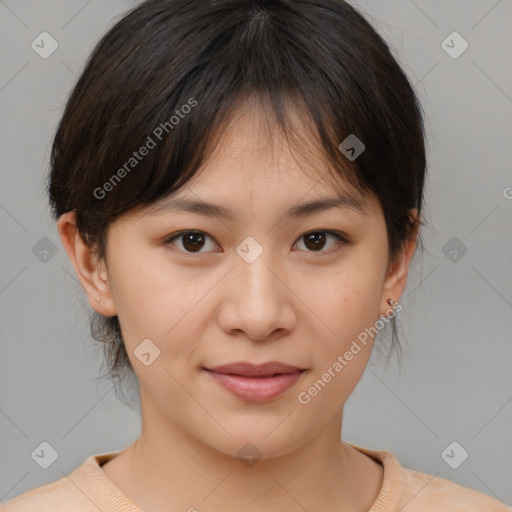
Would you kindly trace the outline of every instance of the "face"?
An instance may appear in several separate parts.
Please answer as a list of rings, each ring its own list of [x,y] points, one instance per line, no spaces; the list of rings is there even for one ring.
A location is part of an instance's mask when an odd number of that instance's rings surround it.
[[[291,451],[321,431],[340,412],[364,371],[374,340],[364,330],[375,325],[380,315],[389,312],[388,297],[398,301],[404,286],[408,260],[392,272],[388,268],[388,244],[383,213],[377,200],[367,196],[365,210],[358,211],[345,205],[286,214],[291,208],[317,200],[339,198],[331,181],[321,177],[326,171],[319,156],[315,161],[317,172],[303,171],[285,143],[269,145],[259,126],[257,109],[251,109],[238,118],[200,174],[160,205],[162,210],[132,212],[118,219],[109,229],[106,261],[103,276],[108,284],[101,303],[119,317],[127,352],[140,383],[143,422],[158,425],[161,431],[178,428],[219,451],[234,455],[250,441],[266,456],[278,456]],[[257,365],[270,361],[279,362],[302,370],[276,378],[233,377],[216,375],[208,369],[242,361]],[[211,203],[231,212],[231,216],[208,214],[207,207],[190,211],[171,208],[170,202],[176,198]],[[92,299],[92,307],[105,314]]]

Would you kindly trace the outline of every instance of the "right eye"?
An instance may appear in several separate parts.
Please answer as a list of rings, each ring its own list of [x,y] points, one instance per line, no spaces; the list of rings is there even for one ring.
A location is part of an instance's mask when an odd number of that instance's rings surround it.
[[[170,236],[165,243],[175,246],[174,241],[178,239],[181,246],[178,250],[186,254],[190,254],[208,252],[208,250],[202,252],[201,250],[205,245],[207,239],[214,240],[211,236],[204,232],[197,230],[189,230],[176,233]],[[215,242],[212,245],[217,246]]]

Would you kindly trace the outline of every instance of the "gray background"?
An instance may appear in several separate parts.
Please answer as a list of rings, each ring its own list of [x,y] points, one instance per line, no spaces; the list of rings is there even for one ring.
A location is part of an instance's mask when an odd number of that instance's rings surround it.
[[[510,21],[512,17],[512,0],[474,0],[368,0],[356,2],[391,45],[415,85],[425,110],[429,142],[429,172],[426,214],[430,227],[423,232],[427,248],[422,260],[415,258],[399,316],[406,355],[400,371],[395,356],[386,368],[385,358],[374,351],[370,365],[346,406],[343,437],[348,442],[393,452],[404,466],[449,479],[512,504],[512,197],[511,146],[512,89]],[[0,129],[1,179],[0,198],[1,254],[0,287],[1,335],[0,408],[0,499],[1,503],[31,488],[58,479],[82,463],[89,455],[123,448],[138,436],[140,418],[136,405],[130,409],[116,398],[111,383],[95,380],[100,371],[101,352],[90,338],[85,298],[50,217],[44,186],[51,140],[66,99],[95,41],[136,1],[59,1],[0,0],[0,98],[2,115]],[[30,455],[43,440],[48,442],[58,451],[58,459],[47,469],[39,468]],[[31,48],[31,42],[45,30],[59,42],[58,50],[45,60]],[[446,53],[440,43],[455,30],[469,43],[469,48],[455,60]],[[440,455],[455,440],[470,454],[458,469],[452,469]],[[56,253],[44,255],[40,249],[50,245],[45,236],[55,245]]]

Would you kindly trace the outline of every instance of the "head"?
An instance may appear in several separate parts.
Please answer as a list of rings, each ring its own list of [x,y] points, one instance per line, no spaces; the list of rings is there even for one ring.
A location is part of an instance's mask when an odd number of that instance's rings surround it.
[[[48,191],[61,238],[93,311],[92,334],[104,344],[108,373],[115,381],[136,374],[146,415],[173,423],[210,445],[231,454],[249,439],[273,455],[289,450],[318,431],[340,411],[362,375],[376,339],[376,322],[391,310],[388,299],[398,302],[406,285],[408,268],[418,246],[426,165],[422,113],[412,87],[384,41],[356,10],[343,1],[218,1],[150,0],[141,4],[116,23],[96,46],[68,101],[53,143]],[[213,384],[204,369],[237,361],[260,363],[273,360],[305,368],[297,387],[266,403],[245,402]],[[296,413],[277,436],[265,437],[293,406]],[[391,314],[392,346],[399,349],[395,316]],[[354,355],[339,370],[339,358],[349,351]],[[223,428],[197,403],[206,403]],[[338,200],[337,205],[318,207],[324,200]],[[143,363],[140,347],[150,354]]]

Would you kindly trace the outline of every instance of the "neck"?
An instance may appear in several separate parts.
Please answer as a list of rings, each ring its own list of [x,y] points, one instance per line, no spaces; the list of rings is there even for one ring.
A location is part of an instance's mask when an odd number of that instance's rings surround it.
[[[368,490],[368,465],[363,470],[361,457],[372,461],[341,441],[342,410],[322,430],[296,449],[278,457],[254,457],[252,461],[225,454],[203,443],[178,425],[149,417],[143,410],[141,436],[117,457],[102,468],[128,498],[145,511],[160,510],[203,510],[228,512],[243,510],[249,512],[264,510],[268,512],[287,510],[327,510],[353,512],[370,509],[380,486]]]

